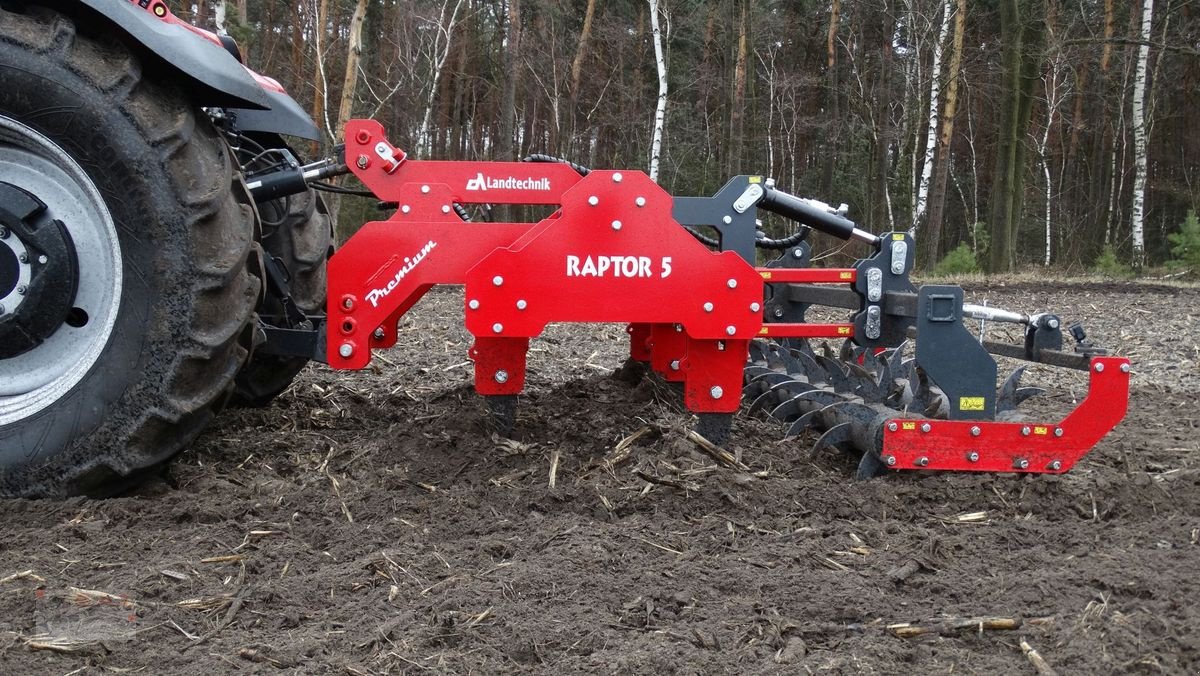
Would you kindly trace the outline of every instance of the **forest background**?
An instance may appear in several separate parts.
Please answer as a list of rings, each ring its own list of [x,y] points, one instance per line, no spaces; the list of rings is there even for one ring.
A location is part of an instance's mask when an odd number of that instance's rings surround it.
[[[1165,275],[1200,271],[1200,139],[1194,131],[1200,93],[1200,2],[1191,0],[215,0],[173,7],[182,18],[235,36],[249,66],[280,81],[323,128],[324,140],[301,151],[316,156],[330,151],[347,118],[380,119],[393,143],[420,158],[508,160],[543,152],[595,167],[649,169],[672,194],[711,194],[735,173],[765,174],[793,193],[851,205],[849,216],[873,232],[914,229],[925,266],[950,256],[957,265],[997,272],[1034,266],[1121,271],[1166,265]],[[383,218],[372,204],[346,200],[338,218],[342,239],[363,222]]]

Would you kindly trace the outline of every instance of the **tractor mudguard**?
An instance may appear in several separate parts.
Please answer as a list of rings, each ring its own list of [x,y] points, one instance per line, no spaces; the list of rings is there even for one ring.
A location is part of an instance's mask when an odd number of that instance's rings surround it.
[[[228,112],[234,114],[238,130],[248,132],[266,132],[303,138],[311,140],[320,140],[321,134],[309,115],[286,93],[266,89],[262,91],[270,103],[270,110],[262,110],[247,108],[227,108]]]
[[[45,0],[46,5],[65,11],[82,6],[103,17],[119,32],[170,67],[181,78],[189,81],[201,92],[197,97],[197,104],[225,107],[237,113],[238,125],[242,131],[262,131],[316,139],[321,135],[310,117],[273,81],[257,77],[216,41],[205,38],[202,33],[173,16],[163,0]]]

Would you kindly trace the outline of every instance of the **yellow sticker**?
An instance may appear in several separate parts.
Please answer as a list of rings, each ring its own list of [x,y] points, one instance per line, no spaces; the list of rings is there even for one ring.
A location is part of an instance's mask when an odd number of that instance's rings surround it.
[[[762,177],[760,176],[750,176],[749,179],[749,183],[751,184],[755,184],[762,183]]]
[[[851,279],[853,277],[853,273],[851,272],[841,272],[839,276],[841,278],[839,279],[847,280]]]
[[[769,334],[769,330],[767,326],[763,326],[759,331],[759,335],[763,335],[764,336]]]
[[[894,241],[900,241],[904,240],[905,236],[903,233],[893,233],[892,237]]]
[[[918,425],[914,422],[902,422],[902,429],[905,431],[915,431]]]
[[[760,272],[761,277],[765,280],[768,280],[772,278],[772,274],[771,272],[767,272],[763,271],[765,272]]]
[[[1049,432],[1048,428],[1044,426],[1034,426],[1034,435],[1047,435]]]
[[[850,335],[850,327],[838,327],[837,331],[838,335]]]
[[[959,407],[961,411],[981,411],[985,410],[985,397],[961,397],[960,400]]]

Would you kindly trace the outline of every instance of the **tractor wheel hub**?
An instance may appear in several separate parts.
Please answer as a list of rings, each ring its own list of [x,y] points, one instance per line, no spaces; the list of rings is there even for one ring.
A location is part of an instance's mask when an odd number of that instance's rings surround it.
[[[32,194],[11,184],[0,182],[0,359],[11,358],[32,350],[54,334],[64,323],[69,322],[78,285],[78,268],[75,249],[68,232],[61,222],[46,217],[46,205]]]

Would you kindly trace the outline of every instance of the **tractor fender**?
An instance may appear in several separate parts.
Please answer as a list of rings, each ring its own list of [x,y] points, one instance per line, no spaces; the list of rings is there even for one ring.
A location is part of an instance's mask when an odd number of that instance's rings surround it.
[[[197,93],[196,100],[201,105],[227,108],[236,113],[239,129],[283,134],[319,140],[319,130],[300,106],[274,81],[252,73],[217,41],[204,38],[203,34],[172,15],[162,0],[45,0],[46,5],[69,12],[82,6],[101,16],[116,31],[170,68],[179,78],[188,82]]]

